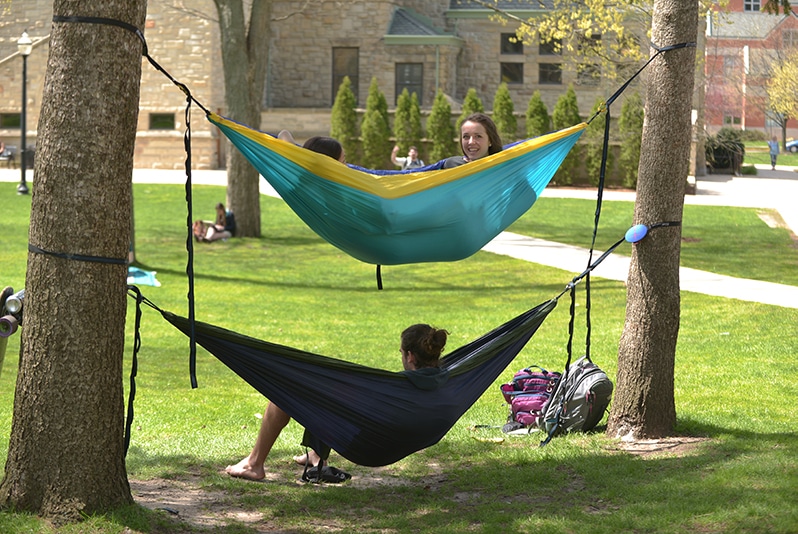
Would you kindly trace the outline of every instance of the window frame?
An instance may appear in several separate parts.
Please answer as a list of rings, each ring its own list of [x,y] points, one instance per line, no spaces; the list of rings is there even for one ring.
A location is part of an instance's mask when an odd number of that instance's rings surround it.
[[[524,45],[522,40],[518,39],[516,33],[500,33],[500,55],[524,55]],[[512,42],[514,38],[517,42]]]
[[[351,84],[351,89],[354,95],[356,102],[359,106],[359,47],[342,46],[332,47],[332,77],[331,81],[332,85],[331,98],[330,106],[334,105],[338,90],[345,77],[349,77]],[[347,53],[355,57],[344,57]]]
[[[175,113],[155,112],[149,114],[148,121],[148,130],[155,131],[167,131],[176,130],[176,120]]]
[[[424,64],[421,62],[397,62],[394,69],[395,77],[395,98],[394,105],[398,104],[398,99],[405,87],[411,95],[415,93],[417,97],[419,105],[423,105]],[[416,73],[411,72],[406,76],[400,75],[400,70],[411,71],[418,70]],[[409,81],[403,81],[402,77],[405,80],[412,79]],[[412,80],[413,78],[417,78],[417,80]]]
[[[562,64],[558,63],[538,63],[538,83],[541,85],[563,85],[562,76]]]
[[[500,62],[500,83],[504,82],[510,85],[520,85],[524,83],[524,62]]]

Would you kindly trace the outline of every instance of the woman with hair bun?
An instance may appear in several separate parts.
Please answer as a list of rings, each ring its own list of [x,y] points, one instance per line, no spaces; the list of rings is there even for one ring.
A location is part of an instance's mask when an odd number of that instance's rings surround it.
[[[439,368],[439,361],[447,340],[448,332],[425,324],[415,324],[405,329],[401,335],[400,351],[404,373],[412,384],[422,390],[435,390],[448,380],[448,373]],[[288,424],[290,417],[276,405],[270,402],[264,414],[256,443],[251,453],[237,464],[227,466],[225,470],[230,476],[253,480],[262,480],[265,476],[265,461],[282,429]],[[305,473],[318,481],[334,483],[341,482],[349,479],[351,475],[326,464],[331,448],[306,430],[302,444],[309,448],[307,453],[294,457],[294,461],[301,465],[305,465],[309,462],[313,467]]]

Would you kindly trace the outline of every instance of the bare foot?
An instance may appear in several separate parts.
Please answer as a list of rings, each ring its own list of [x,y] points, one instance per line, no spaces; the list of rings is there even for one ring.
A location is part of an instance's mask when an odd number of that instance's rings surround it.
[[[234,477],[243,478],[248,480],[257,481],[261,480],[265,478],[265,471],[263,466],[256,468],[251,466],[249,462],[249,458],[245,458],[237,464],[233,465],[229,465],[225,468],[225,472]]]
[[[293,459],[296,463],[303,466],[307,464],[308,460],[308,456],[310,458],[311,464],[315,466],[320,462],[320,457],[312,450],[305,454],[294,456]]]

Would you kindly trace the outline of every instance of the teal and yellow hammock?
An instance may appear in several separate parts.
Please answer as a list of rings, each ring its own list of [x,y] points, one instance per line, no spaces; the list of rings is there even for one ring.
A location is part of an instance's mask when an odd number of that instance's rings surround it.
[[[210,112],[207,118],[220,129],[272,186],[293,211],[314,231],[328,242],[360,261],[378,265],[455,261],[470,257],[531,208],[587,125],[586,123],[515,144],[498,153],[458,167],[406,173],[398,172],[381,175],[343,164],[328,157],[283,141]]]

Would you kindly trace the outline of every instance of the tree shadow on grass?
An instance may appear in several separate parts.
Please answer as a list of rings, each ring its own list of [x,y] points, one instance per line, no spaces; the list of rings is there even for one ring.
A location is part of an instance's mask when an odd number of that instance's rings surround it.
[[[217,467],[185,457],[154,457],[144,460],[152,466],[171,466],[167,477],[140,484],[139,488],[160,488],[161,493],[149,492],[143,505],[156,510],[160,498],[164,503],[185,502],[187,507],[173,517],[177,533],[186,523],[197,532],[212,532],[231,527],[240,532],[261,532],[268,529],[292,532],[315,532],[332,530],[451,532],[477,530],[487,532],[658,532],[733,531],[746,532],[783,531],[796,519],[790,509],[797,481],[795,469],[784,472],[785,463],[798,456],[798,441],[793,433],[766,434],[692,424],[706,439],[678,449],[668,446],[643,454],[629,451],[601,435],[574,435],[556,439],[544,448],[538,448],[539,437],[492,442],[444,439],[441,443],[389,467],[368,468],[341,462],[354,479],[342,485],[305,485],[298,482],[299,470],[287,458],[276,457],[269,459],[270,478],[260,484],[229,478]],[[189,495],[204,506],[192,508],[182,496]],[[301,522],[310,509],[315,521]]]

